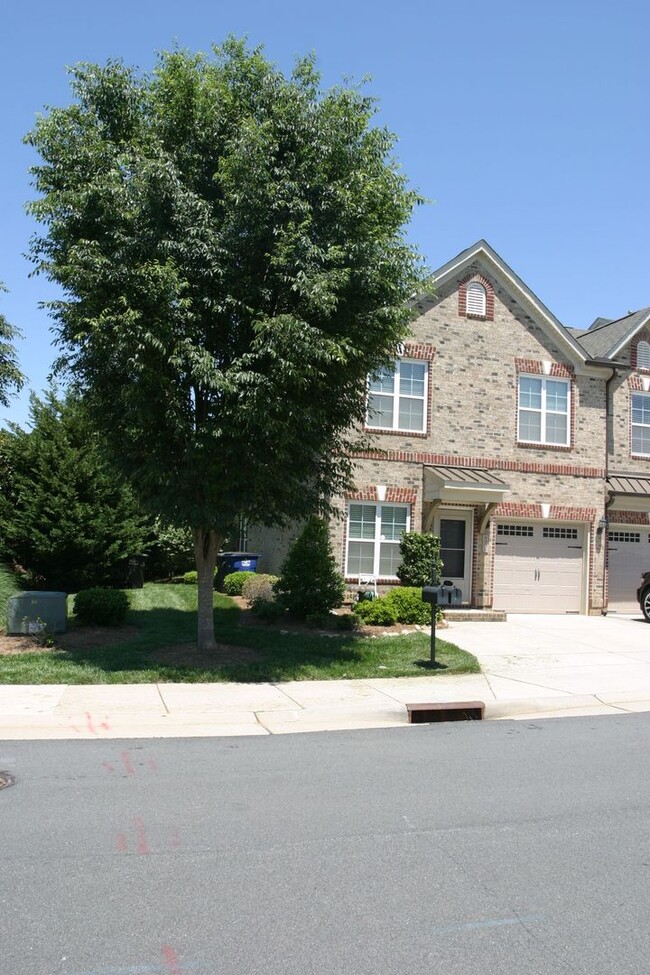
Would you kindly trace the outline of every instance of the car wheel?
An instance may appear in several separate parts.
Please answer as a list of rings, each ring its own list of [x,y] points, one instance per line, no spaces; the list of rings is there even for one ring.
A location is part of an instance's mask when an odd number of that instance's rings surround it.
[[[644,617],[647,622],[650,622],[650,585],[642,591],[641,595],[640,604]]]

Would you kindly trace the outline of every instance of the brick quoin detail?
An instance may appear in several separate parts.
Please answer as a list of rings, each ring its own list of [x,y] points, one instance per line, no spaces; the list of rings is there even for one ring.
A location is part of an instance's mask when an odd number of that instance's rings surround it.
[[[633,391],[644,392],[643,381],[642,376],[638,375],[630,375],[628,378],[628,385],[630,390]],[[641,370],[646,375],[650,375],[650,370]]]
[[[621,524],[644,526],[650,525],[650,519],[648,514],[643,512],[634,512],[616,511],[610,513],[609,520],[610,527]]]
[[[432,362],[436,354],[436,349],[432,344],[405,342],[403,346],[403,353],[402,358],[425,360]]]
[[[515,358],[515,365],[517,373],[525,373],[535,375],[543,375],[543,365],[541,361],[532,359]],[[573,367],[562,363],[553,362],[551,365],[550,377],[570,379],[574,379],[575,375],[575,371]]]
[[[387,487],[385,503],[415,504],[417,497],[417,491],[411,488],[395,487]],[[347,492],[345,496],[347,500],[380,502],[375,485],[351,492]]]
[[[490,281],[480,273],[473,273],[466,277],[459,283],[458,294],[458,299],[459,303],[458,310],[459,317],[464,317],[471,320],[486,321],[494,321],[494,290]],[[472,281],[477,281],[486,289],[486,315],[467,314],[467,285]]]
[[[502,518],[506,517],[515,518],[538,519],[545,521],[566,521],[591,522],[595,520],[597,512],[595,508],[551,505],[548,519],[542,519],[542,512],[541,505],[534,503],[502,502],[494,509],[493,516]]]
[[[466,468],[473,468],[477,467],[494,470],[511,471],[526,473],[557,474],[601,479],[605,477],[605,468],[590,468],[571,465],[549,464],[530,462],[500,460],[492,458],[461,456],[410,451],[373,451],[355,452],[349,456],[359,459],[447,466]]]
[[[630,361],[633,368],[645,375],[650,375],[650,369],[639,366],[637,362],[637,352],[638,344],[643,341],[650,342],[650,330],[644,328],[642,332],[636,335],[631,342],[630,351]]]

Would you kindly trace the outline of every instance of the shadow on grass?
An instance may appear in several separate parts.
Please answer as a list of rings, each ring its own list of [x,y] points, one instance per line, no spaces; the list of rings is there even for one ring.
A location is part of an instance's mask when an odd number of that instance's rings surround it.
[[[422,659],[414,661],[414,665],[419,668],[429,670],[440,670],[444,671],[449,669],[448,665],[444,664],[437,660],[432,662],[430,659]]]

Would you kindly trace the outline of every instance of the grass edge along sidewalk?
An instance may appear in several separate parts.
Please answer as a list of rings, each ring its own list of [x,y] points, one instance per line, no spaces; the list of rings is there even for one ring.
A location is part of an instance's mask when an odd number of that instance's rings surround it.
[[[86,684],[180,682],[275,682],[291,680],[325,680],[477,673],[481,670],[474,656],[441,639],[437,642],[438,669],[431,671],[423,666],[429,659],[430,642],[428,633],[397,633],[389,636],[313,631],[288,627],[242,624],[240,610],[229,597],[214,593],[215,627],[219,648],[213,655],[198,657],[195,644],[196,622],[196,590],[194,586],[148,583],[143,590],[130,591],[131,608],[125,628],[99,632],[97,642],[74,643],[74,635],[82,630],[74,627],[51,649],[0,655],[0,684]]]

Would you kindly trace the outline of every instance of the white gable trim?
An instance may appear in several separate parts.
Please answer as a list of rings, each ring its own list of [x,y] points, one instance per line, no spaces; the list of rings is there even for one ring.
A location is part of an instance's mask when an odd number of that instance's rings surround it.
[[[633,331],[629,334],[611,351],[610,356],[613,358],[617,356],[631,341],[639,332],[650,324],[650,312],[637,326]]]

